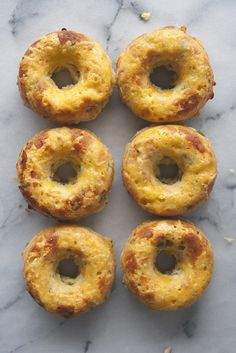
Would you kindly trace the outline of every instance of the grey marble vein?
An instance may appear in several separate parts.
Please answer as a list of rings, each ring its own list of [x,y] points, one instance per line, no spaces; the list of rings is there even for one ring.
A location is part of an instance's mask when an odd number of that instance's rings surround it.
[[[92,342],[89,340],[88,339],[85,343],[84,349],[84,353],[87,353],[89,350],[89,348]]]
[[[226,189],[231,190],[235,190],[236,188],[236,182],[234,183],[233,183],[226,185]]]
[[[195,223],[195,224],[198,223],[207,222],[211,227],[215,228],[218,232],[221,228],[221,221],[222,223],[220,204],[217,199],[213,199],[213,198],[208,201],[208,205],[202,205],[202,207],[198,207],[196,211],[192,214],[189,215],[189,219]],[[211,206],[212,207],[208,207],[210,202]]]
[[[114,25],[115,24],[121,10],[123,6],[124,1],[122,0],[116,0],[117,6],[117,8],[111,21],[105,28],[106,28],[106,50],[108,53],[109,49],[109,44],[111,39],[112,33],[112,29]]]
[[[9,352],[10,353],[20,352],[23,348],[25,349],[32,346],[34,343],[40,340],[42,340],[53,334],[57,329],[65,324],[66,320],[64,319],[62,319],[58,324],[57,326],[49,330],[46,334],[40,335],[36,337],[33,339],[31,339],[28,341],[13,348],[14,349]]]
[[[195,216],[191,219],[198,222],[205,222],[205,221],[215,228],[217,229],[219,227],[219,223],[214,219],[208,215],[204,216],[205,215],[198,215],[200,216]]]
[[[33,10],[34,5],[33,7],[29,0],[23,0],[18,3],[17,4],[12,12],[9,20],[9,24],[11,29],[11,32],[13,36],[17,36],[19,33],[20,28],[24,25],[25,25],[26,20],[29,20],[40,15],[39,14],[38,12]]]
[[[10,308],[20,301],[25,293],[25,289],[22,289],[16,296],[14,299],[12,299],[2,306],[0,306],[0,312],[1,312]]]
[[[217,6],[221,1],[222,0],[208,0],[206,1],[198,2],[198,6],[191,19],[186,22],[187,27],[195,25],[198,21],[202,20],[203,16],[211,9],[211,7]]]
[[[183,331],[187,338],[192,338],[194,336],[197,325],[196,324],[193,320],[187,320],[183,323],[182,328],[183,326]]]
[[[0,230],[2,230],[8,226],[13,223],[15,224],[19,222],[23,222],[23,221],[26,216],[26,211],[23,207],[22,205],[18,205],[18,207],[15,207],[9,211],[6,217],[1,221],[0,226]]]
[[[214,115],[208,116],[205,117],[204,120],[206,122],[210,120],[211,121],[219,120],[220,119],[226,115],[230,112],[234,111],[236,106],[235,102],[234,104],[233,102],[227,109],[216,113]]]
[[[139,2],[133,1],[130,2],[131,9],[133,9],[133,11],[136,15],[141,16],[139,15],[143,12],[140,7],[138,3]]]

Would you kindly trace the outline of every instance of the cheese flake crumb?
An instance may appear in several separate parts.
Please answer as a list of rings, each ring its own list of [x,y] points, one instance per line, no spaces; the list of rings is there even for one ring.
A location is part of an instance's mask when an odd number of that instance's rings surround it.
[[[224,239],[227,243],[231,245],[234,241],[234,238],[228,237],[225,236]]]
[[[147,12],[142,12],[144,13],[140,14],[141,19],[145,20],[143,21],[148,21],[150,19],[151,15],[151,13]]]
[[[164,353],[172,353],[172,349],[169,345],[169,347],[165,348]]]
[[[230,168],[229,171],[230,174],[234,175],[235,174],[235,170],[232,168]]]

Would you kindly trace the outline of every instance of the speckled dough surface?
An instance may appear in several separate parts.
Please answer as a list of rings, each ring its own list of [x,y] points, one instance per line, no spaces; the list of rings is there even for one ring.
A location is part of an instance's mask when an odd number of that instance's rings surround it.
[[[60,31],[50,33],[33,43],[24,55],[20,63],[18,81],[19,89],[22,97],[28,107],[59,124],[72,124],[84,121],[95,119],[106,103],[111,95],[114,82],[111,61],[98,43],[82,33],[70,31]],[[52,74],[63,68],[68,70],[75,84],[64,87],[60,89],[51,78]]]
[[[63,127],[45,130],[34,136],[25,146],[21,152],[19,158],[17,165],[17,172],[20,190],[31,206],[38,211],[44,214],[65,220],[75,220],[99,211],[106,205],[108,194],[111,188],[113,177],[113,160],[111,154],[106,146],[92,133],[87,130],[72,128]],[[58,181],[53,177],[56,170],[65,163],[71,163],[75,169],[77,173],[66,185]]]
[[[148,221],[135,228],[129,237],[124,247],[121,258],[121,262],[124,275],[124,282],[131,292],[136,295],[138,299],[155,310],[173,310],[189,306],[199,298],[209,283],[212,274],[213,266],[213,254],[211,246],[209,242],[199,229],[192,224],[188,222],[180,220],[159,220],[155,221]],[[173,271],[167,274],[159,272],[155,265],[156,256],[162,251],[166,251],[176,257],[176,265]]]
[[[176,215],[184,213],[189,211],[196,207],[200,202],[207,199],[215,181],[217,171],[215,155],[207,138],[203,136],[195,130],[189,127],[177,125],[166,125],[147,128],[139,131],[127,145],[125,151],[123,158],[123,181],[128,191],[141,207],[152,213],[164,216]],[[175,162],[182,174],[181,178],[172,184],[166,184],[159,180],[156,171],[159,164],[165,158],[169,158]]]
[[[172,26],[168,26],[150,33],[143,34],[131,42],[126,49],[120,56],[117,62],[117,80],[123,100],[137,116],[151,122],[171,122],[183,120],[195,116],[208,99],[213,98],[213,91],[214,79],[208,56],[201,43],[195,38],[187,34],[185,26],[180,28]],[[149,76],[154,69],[161,66],[168,66],[177,73],[177,78],[174,83],[174,88],[168,89],[162,89],[151,83]]]
[[[11,0],[0,2],[1,28],[1,41],[0,148],[2,152],[0,194],[0,315],[0,353],[171,353],[218,353],[235,353],[236,303],[236,72],[236,1],[188,0],[182,1],[150,0],[95,0],[80,1],[76,0],[52,1]],[[20,255],[28,241],[41,230],[56,223],[55,219],[39,215],[33,211],[25,211],[27,204],[18,189],[15,177],[15,164],[20,151],[28,140],[43,129],[55,126],[24,106],[16,84],[18,65],[25,50],[38,38],[45,34],[65,27],[88,35],[100,43],[114,63],[132,40],[140,35],[168,25],[187,26],[187,33],[200,39],[208,53],[217,84],[214,88],[215,98],[207,102],[197,118],[186,120],[187,125],[203,132],[210,141],[216,155],[218,167],[218,175],[208,201],[185,216],[209,238],[214,250],[215,270],[210,285],[199,301],[189,308],[168,312],[163,311],[153,312],[138,301],[122,284],[121,267],[117,264],[117,281],[109,300],[91,311],[68,320],[48,313],[26,293],[22,273],[22,259]],[[128,236],[135,227],[150,218],[155,219],[160,217],[150,215],[133,201],[122,184],[121,165],[124,148],[134,134],[150,123],[136,117],[122,101],[116,87],[108,104],[95,120],[83,123],[78,127],[90,129],[111,149],[115,164],[115,177],[108,205],[103,211],[81,220],[82,224],[112,238],[119,256]],[[142,20],[139,15],[147,11],[152,15],[148,21]],[[230,244],[224,237],[235,239]]]
[[[24,276],[28,290],[35,300],[48,311],[56,313],[63,316],[69,316],[82,313],[105,301],[111,289],[115,274],[115,267],[113,247],[111,239],[102,236],[88,228],[75,225],[58,225],[43,230],[34,237],[27,246],[23,253],[24,265]],[[72,257],[79,267],[80,273],[72,282],[67,282],[62,279],[57,267],[60,261]]]

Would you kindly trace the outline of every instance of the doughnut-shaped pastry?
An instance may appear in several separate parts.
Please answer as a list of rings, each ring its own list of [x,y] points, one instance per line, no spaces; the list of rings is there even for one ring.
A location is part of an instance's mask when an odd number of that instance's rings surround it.
[[[113,175],[113,160],[111,154],[106,146],[92,133],[87,130],[72,128],[63,127],[45,130],[34,136],[25,146],[21,152],[19,158],[17,165],[17,174],[19,183],[19,187],[23,195],[31,206],[36,210],[43,214],[64,220],[75,220],[90,215],[99,211],[107,204],[107,197],[112,185]],[[70,172],[68,180],[60,179],[60,173],[58,173],[63,167],[67,168],[68,163],[74,174]]]
[[[143,119],[152,122],[171,122],[183,120],[190,118],[196,115],[208,99],[213,98],[213,91],[214,79],[208,56],[201,43],[195,38],[187,34],[185,27],[179,28],[172,26],[162,28],[151,33],[147,33],[140,36],[131,42],[125,51],[120,56],[117,63],[117,80],[123,100],[127,104],[134,114]],[[152,76],[156,72],[156,79],[161,80],[161,75],[169,76],[169,85],[167,82],[159,83],[159,87],[152,83]],[[168,86],[160,88],[163,84]]]
[[[131,141],[127,144],[123,158],[123,181],[128,191],[140,206],[149,212],[163,216],[169,216],[181,214],[189,211],[196,207],[199,203],[207,199],[214,184],[217,172],[215,155],[207,138],[203,136],[192,128],[178,125],[166,125],[147,128],[143,129],[136,134]]]
[[[173,310],[189,306],[195,302],[200,297],[207,286],[211,278],[213,267],[213,254],[211,246],[209,242],[199,229],[192,224],[182,220],[157,220],[145,222],[133,230],[124,247],[121,258],[121,263],[124,274],[124,283],[133,294],[142,302],[155,310]]]
[[[23,253],[24,265],[24,276],[28,291],[37,302],[48,311],[64,316],[78,315],[104,302],[109,295],[115,275],[115,264],[112,240],[106,237],[102,236],[88,228],[69,224],[71,225],[60,225],[47,228],[36,234],[27,246]]]
[[[112,92],[114,82],[111,62],[107,55],[101,47],[96,41],[81,33],[72,31],[62,30],[62,31],[50,33],[33,43],[24,55],[21,61],[19,69],[18,82],[20,93],[26,105],[36,112],[46,117],[59,124],[75,124],[84,121],[95,119],[107,102]],[[74,85],[69,85],[60,89],[52,79],[54,73],[66,69],[70,74],[73,80]]]

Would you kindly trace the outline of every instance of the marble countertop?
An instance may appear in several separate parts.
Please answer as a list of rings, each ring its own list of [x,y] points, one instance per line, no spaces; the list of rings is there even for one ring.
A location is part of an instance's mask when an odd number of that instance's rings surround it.
[[[170,345],[173,353],[199,353],[199,350],[209,353],[234,353],[236,342],[235,332],[236,322],[236,241],[231,246],[224,240],[224,236],[236,238],[236,175],[230,169],[236,170],[236,159],[235,144],[236,138],[235,99],[236,83],[236,41],[235,0],[178,0],[174,1],[160,0],[138,1],[120,0],[41,0],[37,1],[21,0],[1,1],[0,19],[1,66],[0,97],[0,149],[2,154],[1,163],[0,206],[0,353],[132,353],[161,353]],[[22,276],[22,264],[21,253],[26,244],[38,230],[56,222],[33,212],[26,212],[27,205],[18,190],[15,178],[15,164],[19,151],[27,140],[38,131],[49,126],[48,122],[23,106],[17,90],[16,81],[19,60],[29,45],[40,36],[63,27],[84,32],[100,42],[114,62],[132,39],[143,33],[167,25],[186,25],[189,32],[202,40],[209,54],[216,78],[215,98],[206,105],[197,119],[189,121],[185,124],[202,130],[211,140],[218,159],[219,173],[215,187],[208,202],[186,218],[191,220],[203,230],[213,244],[215,255],[215,272],[210,286],[200,301],[188,309],[174,312],[152,312],[135,300],[121,284],[122,277],[118,261],[116,285],[109,300],[98,308],[77,318],[65,319],[49,314],[36,304],[26,292]],[[125,144],[136,131],[147,124],[134,116],[121,102],[116,88],[110,102],[96,121],[82,124],[96,133],[112,150],[115,160],[115,179],[108,207],[102,212],[81,222],[114,239],[116,246],[117,262],[124,242],[131,230],[142,221],[153,217],[141,210],[131,199],[122,185],[120,174],[122,153]],[[151,12],[151,19],[147,22],[140,20],[139,13]]]

